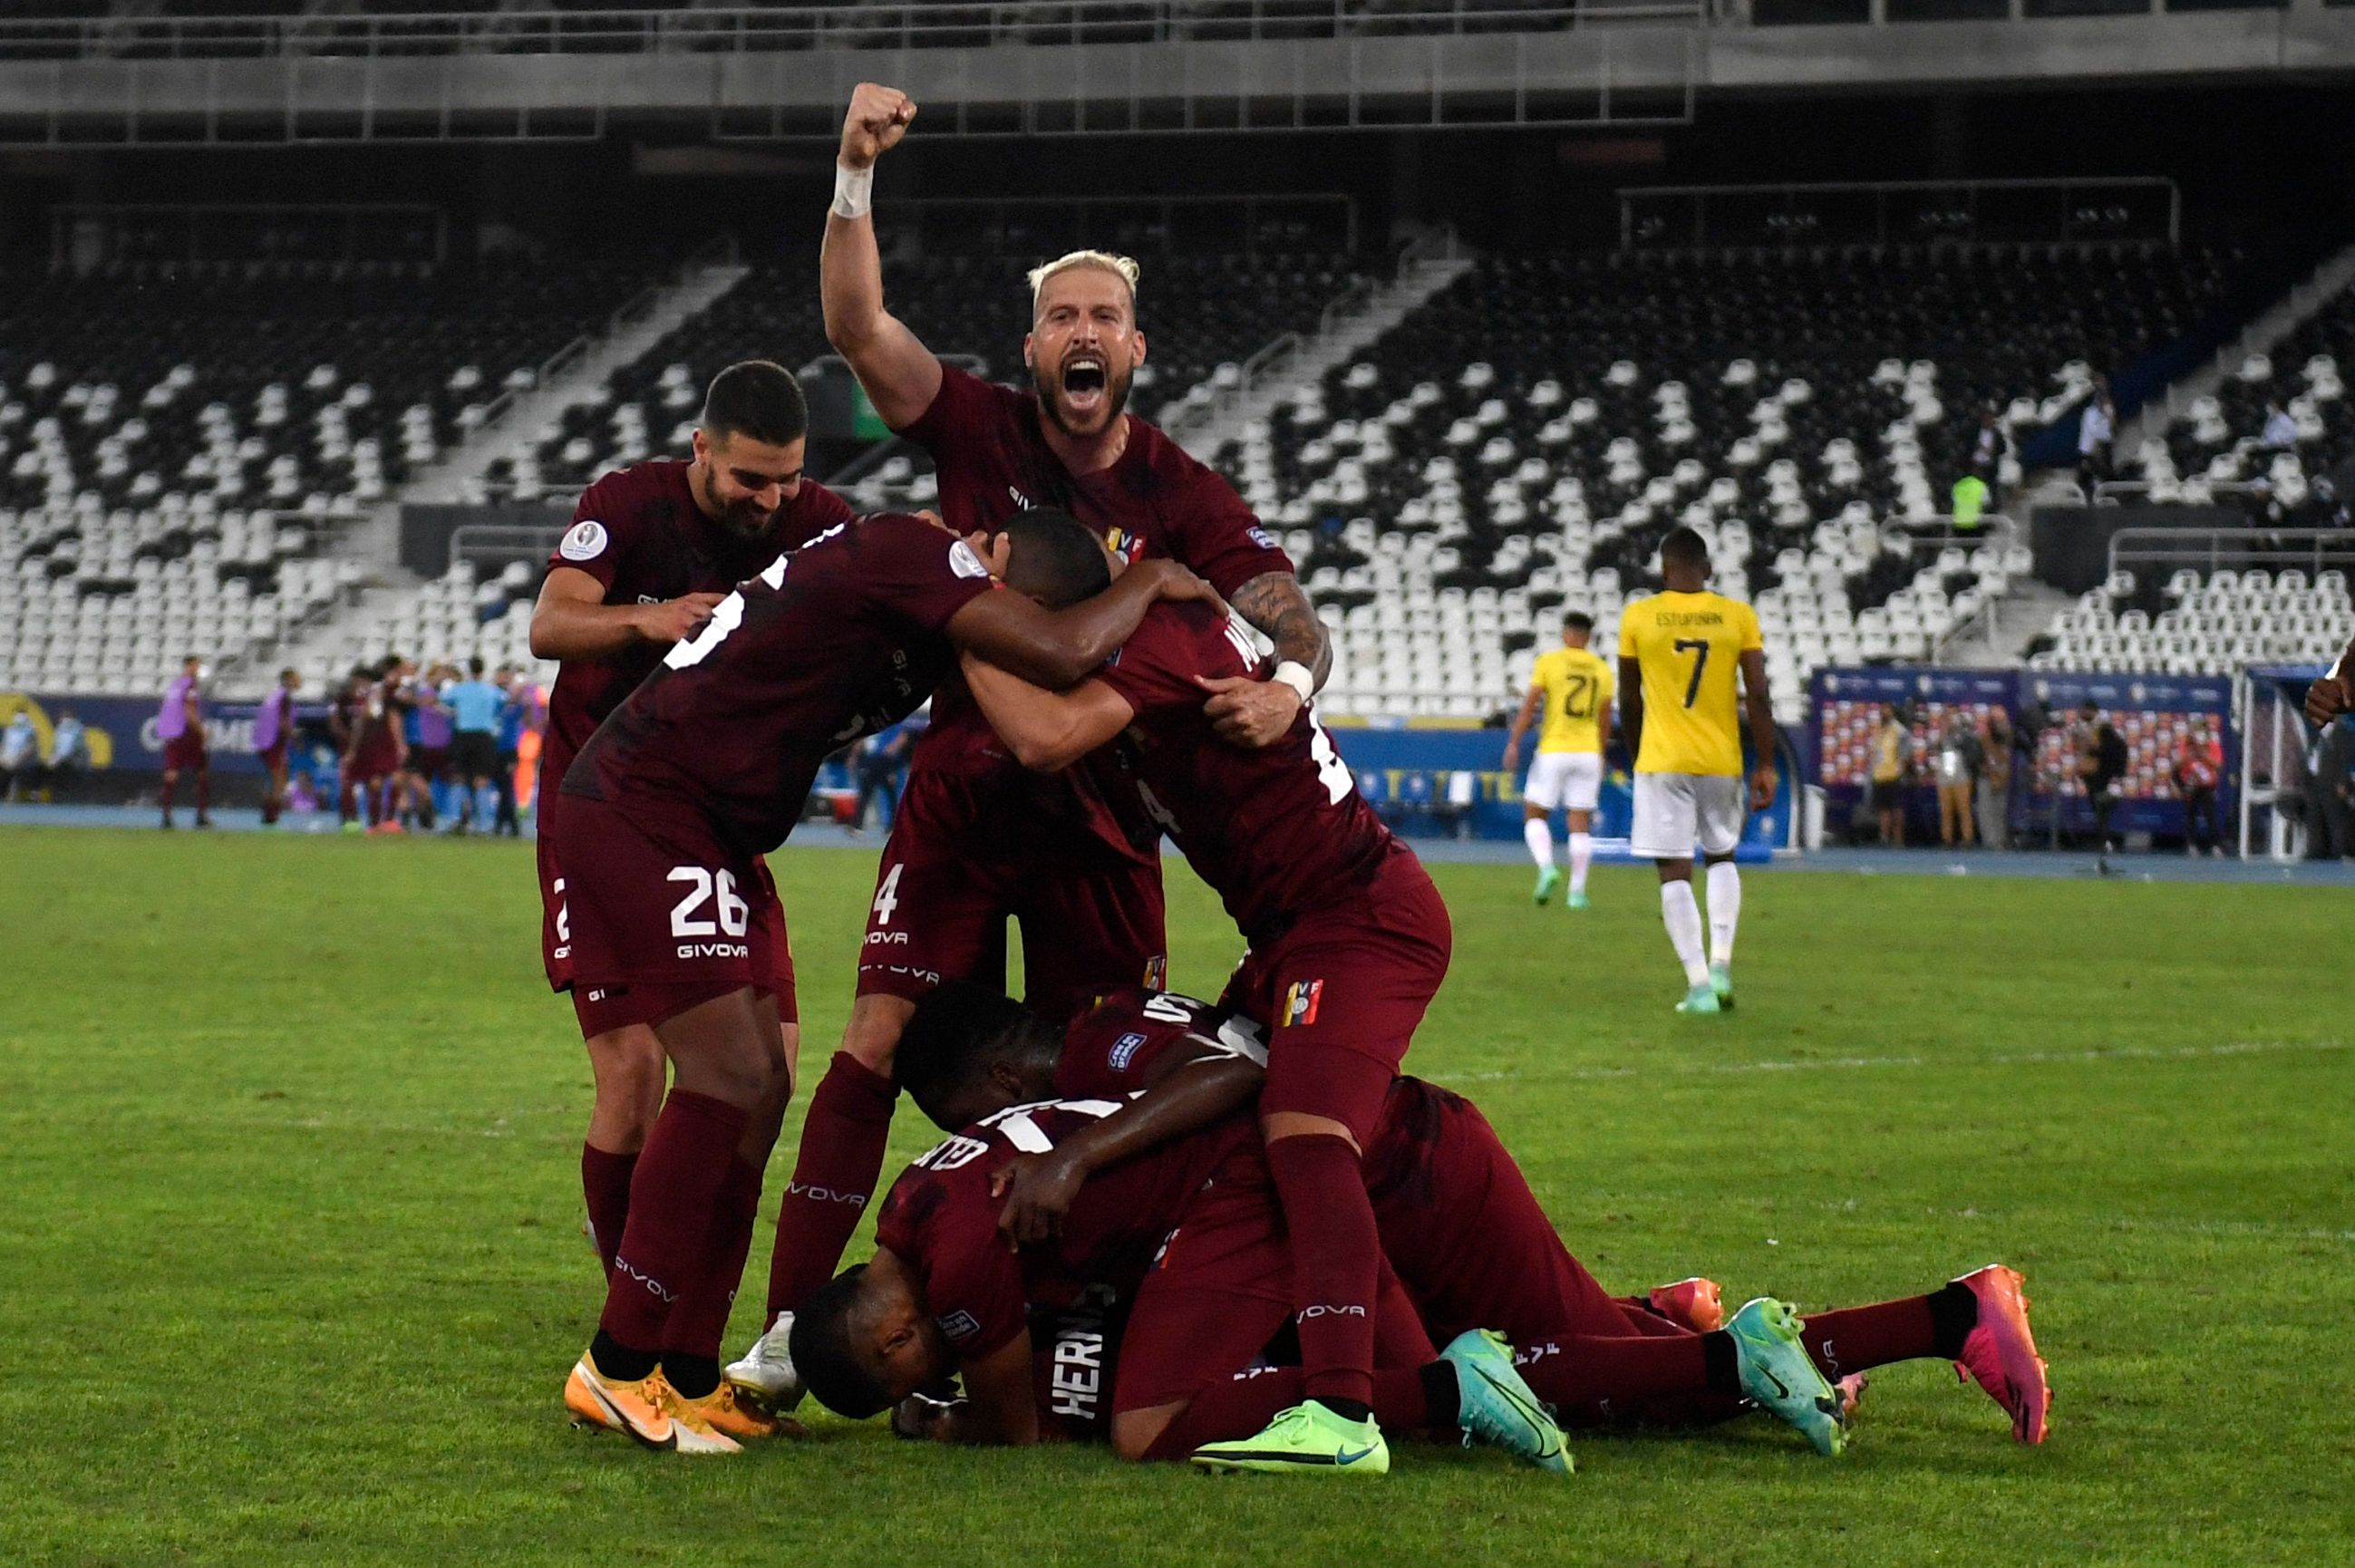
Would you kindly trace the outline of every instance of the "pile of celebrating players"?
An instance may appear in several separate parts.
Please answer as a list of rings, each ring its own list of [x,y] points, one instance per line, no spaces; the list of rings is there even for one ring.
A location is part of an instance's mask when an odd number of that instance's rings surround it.
[[[1991,1265],[1923,1295],[1809,1317],[1764,1296],[1728,1312],[1706,1278],[1614,1297],[1571,1254],[1478,1109],[1400,1069],[1451,958],[1448,911],[1421,864],[1365,805],[1310,703],[1331,654],[1288,560],[1224,482],[1124,407],[1145,349],[1134,261],[1077,251],[1034,272],[1027,387],[994,385],[939,361],[884,305],[872,212],[874,167],[916,116],[904,93],[865,85],[847,113],[819,280],[827,332],[889,424],[934,456],[942,514],[858,516],[801,474],[807,419],[793,376],[762,360],[730,367],[711,385],[690,461],[645,463],[593,485],[554,555],[534,628],[535,651],[563,661],[551,701],[540,859],[549,980],[571,995],[598,1086],[581,1179],[609,1288],[596,1335],[565,1383],[573,1415],[671,1453],[725,1454],[787,1432],[805,1395],[845,1417],[889,1416],[902,1435],[969,1444],[1104,1441],[1124,1457],[1278,1473],[1384,1474],[1396,1439],[1480,1443],[1557,1476],[1572,1471],[1565,1427],[1709,1424],[1763,1410],[1827,1456],[1842,1450],[1870,1369],[1913,1357],[1955,1360],[2038,1443],[2050,1400],[2016,1272]],[[760,1339],[724,1368],[721,1344],[800,1055],[787,920],[763,857],[789,836],[822,759],[932,701],[880,863],[845,1038],[809,1096],[795,1168],[781,1200]],[[1221,899],[1246,952],[1216,1004],[1168,994],[1159,847],[1166,835]],[[885,1140],[902,1089],[948,1136],[882,1189]],[[875,1253],[837,1275],[846,1247],[879,1189]],[[1008,922],[1021,930],[1025,997],[1005,995]]]

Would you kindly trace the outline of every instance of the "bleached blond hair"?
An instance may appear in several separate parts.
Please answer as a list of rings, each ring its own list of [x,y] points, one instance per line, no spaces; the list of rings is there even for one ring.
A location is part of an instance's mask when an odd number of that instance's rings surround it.
[[[1141,270],[1138,262],[1130,257],[1096,250],[1078,250],[1030,269],[1028,277],[1032,291],[1034,314],[1044,284],[1054,276],[1073,269],[1089,268],[1109,272],[1122,278],[1128,287],[1134,316]]]

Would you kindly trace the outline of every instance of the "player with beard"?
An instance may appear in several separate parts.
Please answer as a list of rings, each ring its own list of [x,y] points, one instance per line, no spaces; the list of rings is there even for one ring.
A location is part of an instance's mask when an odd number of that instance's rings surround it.
[[[1433,1339],[1448,1340],[1477,1326],[1497,1329],[1518,1349],[1525,1377],[1565,1426],[1707,1424],[1739,1414],[1743,1397],[1755,1397],[1816,1440],[1837,1449],[1868,1371],[1902,1359],[1951,1359],[2007,1412],[2019,1442],[2042,1442],[2051,1396],[2015,1270],[1990,1264],[1929,1294],[1794,1317],[1777,1304],[1753,1304],[1728,1324],[1713,1282],[1691,1278],[1630,1298],[1611,1298],[1564,1245],[1495,1131],[1470,1100],[1414,1078],[1394,1081],[1367,1153],[1367,1179],[1383,1248]],[[1001,1232],[1025,1244],[1053,1234],[1090,1179],[1168,1140],[1190,1136],[1248,1106],[1263,1083],[1266,1051],[1252,1026],[1220,1008],[1174,994],[1115,993],[1064,1029],[981,987],[946,986],[929,995],[911,1019],[900,1047],[900,1076],[921,1110],[945,1131],[984,1121],[1011,1106],[1051,1100],[1108,1102],[1122,1108],[1039,1151],[1017,1154],[994,1169]],[[1838,1387],[1838,1413],[1783,1395],[1758,1373],[1785,1362],[1796,1346]],[[1107,1383],[1120,1329],[1099,1307],[1087,1364]],[[1062,1392],[1041,1402],[1042,1410],[1076,1406],[1066,1369]],[[1784,1378],[1814,1382],[1791,1362]]]
[[[840,139],[837,196],[827,220],[820,278],[827,332],[889,426],[930,452],[937,465],[941,512],[958,532],[984,529],[1032,504],[1067,508],[1125,560],[1169,556],[1199,573],[1276,647],[1270,678],[1239,683],[1208,703],[1220,734],[1241,745],[1265,746],[1284,735],[1331,667],[1328,641],[1284,554],[1228,484],[1124,406],[1147,345],[1136,320],[1138,268],[1127,258],[1081,250],[1033,272],[1031,328],[1022,346],[1028,389],[992,385],[943,362],[886,308],[870,196],[875,160],[903,137],[916,112],[906,93],[868,82],[856,89]],[[811,1100],[793,1179],[781,1201],[768,1299],[770,1330],[730,1372],[750,1390],[786,1405],[795,1397],[781,1315],[829,1277],[876,1187],[892,1112],[891,1049],[912,1002],[943,976],[1002,976],[1007,919],[1019,921],[1028,998],[1061,1017],[1112,985],[1157,984],[1167,963],[1156,829],[1079,769],[1053,780],[1027,776],[953,687],[911,757],[909,783],[879,865],[853,1010],[840,1050]]]
[[[591,1240],[608,1273],[626,1222],[634,1168],[663,1100],[665,1053],[650,1027],[612,1015],[597,991],[574,988],[566,876],[556,856],[562,780],[574,756],[600,723],[739,582],[851,515],[840,498],[803,475],[808,415],[797,379],[773,362],[747,360],[721,370],[709,385],[688,460],[656,459],[604,475],[582,493],[569,528],[550,558],[529,631],[535,656],[559,660],[539,767],[538,862],[543,905],[543,955],[551,989],[570,992],[592,1067],[594,1099],[581,1157],[581,1179]],[[762,864],[745,894],[765,912],[776,901]],[[731,1197],[758,1191],[758,1170],[737,1173]],[[783,931],[783,921],[764,919],[763,927]]]

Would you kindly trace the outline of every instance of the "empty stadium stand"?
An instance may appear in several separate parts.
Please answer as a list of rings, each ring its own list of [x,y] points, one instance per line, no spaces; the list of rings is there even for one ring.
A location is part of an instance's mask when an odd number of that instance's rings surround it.
[[[2035,668],[2182,675],[2225,672],[2251,664],[2330,664],[2355,635],[2355,607],[2350,607],[2346,573],[2331,567],[2311,573],[2294,566],[2275,571],[2262,568],[2175,571],[2160,592],[2165,606],[2155,614],[2144,608],[2135,573],[2122,571],[2055,617],[2030,660]]]
[[[63,689],[149,690],[189,652],[223,661],[275,645],[360,575],[357,565],[311,558],[332,547],[339,525],[392,494],[410,472],[476,427],[496,397],[641,288],[654,270],[644,263],[578,264],[556,271],[512,261],[455,270],[411,264],[283,262],[226,268],[128,262],[85,275],[0,280],[0,681]]]
[[[1681,521],[1711,534],[1721,588],[1759,604],[1777,712],[1795,721],[1807,675],[1823,664],[1928,656],[1950,627],[2030,568],[2027,552],[2004,539],[1950,537],[1940,521],[1983,406],[2021,433],[2068,412],[2104,370],[2173,340],[2222,295],[2231,257],[2105,245],[1978,250],[1492,259],[1219,455],[1247,499],[1284,535],[1345,654],[1327,706],[1340,711],[1477,717],[1508,701],[1567,606],[1591,610],[1608,647],[1625,599],[1649,591],[1648,563],[1661,535]]]
[[[795,368],[829,353],[815,289],[816,258],[814,252],[766,261],[734,289],[611,379],[598,398],[568,410],[558,429],[541,432],[494,469],[487,495],[514,499],[568,498],[602,472],[655,455],[684,453],[706,383],[725,364],[750,357],[770,357]],[[1159,418],[1188,398],[1205,399],[1220,368],[1283,334],[1314,327],[1320,309],[1359,279],[1348,258],[1330,255],[1178,255],[1144,258],[1138,301],[1149,357],[1138,372],[1130,407],[1146,418]],[[891,264],[885,269],[887,303],[936,353],[978,357],[1001,379],[1021,378],[1020,342],[1028,326],[1028,259],[951,254]]]

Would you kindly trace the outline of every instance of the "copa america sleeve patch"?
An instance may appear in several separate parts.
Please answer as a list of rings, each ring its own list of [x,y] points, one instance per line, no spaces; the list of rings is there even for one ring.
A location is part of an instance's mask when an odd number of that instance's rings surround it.
[[[969,1312],[961,1309],[936,1319],[944,1335],[954,1342],[973,1338],[980,1332],[981,1325]]]
[[[962,539],[952,543],[949,554],[949,561],[954,574],[960,578],[981,578],[988,575],[988,569],[980,559]]]
[[[564,536],[559,549],[559,557],[568,560],[585,561],[596,559],[605,550],[610,537],[603,524],[594,520],[583,519],[572,527]]]

